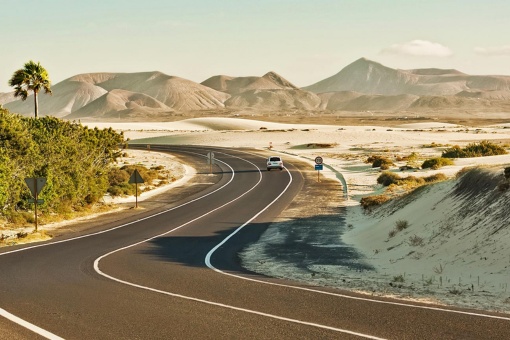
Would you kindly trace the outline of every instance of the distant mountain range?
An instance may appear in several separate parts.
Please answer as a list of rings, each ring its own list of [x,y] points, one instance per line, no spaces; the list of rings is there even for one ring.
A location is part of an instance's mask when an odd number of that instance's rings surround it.
[[[292,112],[298,110],[317,111],[400,111],[439,110],[449,109],[474,110],[481,112],[510,112],[510,76],[494,76],[468,75],[452,69],[425,69],[405,70],[393,69],[376,62],[361,58],[347,66],[336,74],[309,86],[299,88],[273,71],[259,77],[234,77],[222,75],[214,76],[200,83],[158,72],[126,73],[93,73],[76,75],[52,86],[53,95],[39,95],[41,115],[50,115],[69,119],[96,118],[107,119],[124,117],[128,118],[155,117],[159,115],[209,110],[247,111],[245,110]],[[0,103],[11,111],[26,115],[33,115],[33,101],[29,99],[23,102],[9,93],[0,93]]]

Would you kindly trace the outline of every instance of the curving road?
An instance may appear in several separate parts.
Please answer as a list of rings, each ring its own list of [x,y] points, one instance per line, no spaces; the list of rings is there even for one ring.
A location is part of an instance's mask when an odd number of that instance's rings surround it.
[[[448,309],[427,305],[415,305],[388,300],[370,298],[326,288],[311,287],[266,277],[246,271],[240,266],[237,254],[246,244],[256,241],[272,220],[287,206],[306,183],[298,168],[287,159],[285,171],[265,171],[265,157],[249,151],[201,147],[154,146],[150,150],[168,151],[195,165],[199,172],[195,179],[184,188],[172,192],[173,197],[158,198],[157,208],[117,219],[107,218],[94,222],[81,232],[62,235],[47,243],[0,250],[0,339],[54,338],[77,339],[162,339],[185,338],[216,339],[221,338],[244,339],[348,339],[352,338],[425,339],[510,339],[510,317],[503,315]],[[211,150],[218,160],[211,175],[203,157]]]

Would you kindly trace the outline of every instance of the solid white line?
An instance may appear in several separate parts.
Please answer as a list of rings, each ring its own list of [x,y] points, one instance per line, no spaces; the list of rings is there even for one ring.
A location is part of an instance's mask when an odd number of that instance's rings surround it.
[[[115,253],[138,245],[173,232],[222,208],[236,201],[253,190],[259,185],[262,179],[262,175],[260,169],[254,164],[245,159],[245,161],[251,164],[258,169],[260,177],[258,182],[251,188],[243,194],[219,207],[216,208],[167,232],[119,249],[110,252],[101,256],[94,261],[94,270],[99,274],[107,278],[120,283],[134,287],[170,296],[220,307],[235,310],[266,317],[290,322],[334,331],[358,336],[370,339],[382,340],[383,338],[376,337],[369,335],[355,332],[347,330],[314,323],[293,319],[280,316],[243,308],[191,297],[136,284],[116,278],[103,272],[99,268],[99,262],[104,258]],[[258,216],[280,197],[288,188],[292,181],[290,181],[283,192],[269,205],[255,215]],[[239,228],[227,238],[231,237],[241,228]],[[241,159],[243,159],[239,157],[231,155],[230,156]],[[290,172],[286,169],[291,178]],[[223,162],[225,164],[230,167],[231,166]],[[221,245],[220,243],[215,249]]]
[[[147,217],[142,218],[105,230],[72,238],[64,240],[40,244],[22,248],[2,253],[0,255],[1,256],[36,248],[49,246],[57,244],[64,243],[101,234],[105,233],[137,223],[157,216],[179,208],[204,198],[215,193],[229,185],[233,180],[234,176],[229,181],[219,188],[207,194],[177,206],[163,211]],[[27,328],[36,333],[46,337],[45,333],[51,335],[50,339],[62,339],[57,336],[16,316],[0,308],[0,316],[3,316],[23,327]],[[186,153],[196,154],[205,157],[204,155],[189,151]],[[230,167],[233,174],[233,170],[227,163],[221,162]]]
[[[62,340],[64,339],[60,337],[35,325],[32,324],[12,314],[1,308],[0,309],[0,316],[2,316],[19,325],[27,329],[48,339],[55,340]]]

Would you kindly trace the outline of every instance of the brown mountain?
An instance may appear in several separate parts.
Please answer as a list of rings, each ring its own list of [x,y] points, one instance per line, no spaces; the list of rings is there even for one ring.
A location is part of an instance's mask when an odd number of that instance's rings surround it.
[[[302,110],[314,110],[318,108],[322,100],[315,94],[311,92],[298,89],[266,89],[264,90],[248,90],[233,96],[225,102],[225,106],[229,108],[236,109],[248,108],[257,109],[264,111],[293,110],[297,109]]]
[[[78,119],[88,117],[115,118],[129,116],[136,114],[152,114],[165,111],[169,112],[173,110],[159,101],[149,96],[142,93],[131,92],[124,90],[115,89],[108,92],[88,105],[85,106],[75,111],[66,117],[68,119]]]
[[[376,62],[362,58],[347,66],[338,73],[315,84],[302,88],[317,93],[347,91],[353,91],[366,94],[387,95],[395,95],[404,94],[437,96],[448,95],[454,95],[463,91],[510,91],[510,76],[477,76],[467,75],[455,70],[427,69],[405,70],[392,69]]]
[[[202,82],[201,84],[209,87],[218,91],[225,92],[232,95],[252,90],[274,90],[285,89],[294,90],[299,88],[273,71],[268,73],[261,77],[254,76],[248,77],[231,77],[223,75],[214,76]]]
[[[333,111],[433,111],[455,109],[467,111],[502,113],[510,112],[510,76],[494,76],[468,75],[453,69],[440,69],[434,68],[406,70],[393,69],[372,61],[362,58],[343,68],[339,73],[314,84],[300,89],[273,71],[262,76],[234,77],[222,75],[211,77],[200,84],[186,79],[157,72],[119,73],[91,73],[76,75],[53,86],[53,96],[43,94],[39,96],[41,114],[73,119],[80,118],[132,118],[143,119],[147,117],[154,119],[170,114],[202,110],[207,113],[224,112],[225,107],[230,112],[247,110],[268,111],[324,110]],[[33,112],[33,98],[23,102],[18,98],[13,98],[12,93],[0,93],[0,103],[13,112],[31,116]]]

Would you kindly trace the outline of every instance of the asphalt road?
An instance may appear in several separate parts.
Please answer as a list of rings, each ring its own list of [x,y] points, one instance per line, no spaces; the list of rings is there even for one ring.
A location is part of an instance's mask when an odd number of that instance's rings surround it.
[[[284,210],[299,191],[306,187],[306,181],[291,159],[286,159],[287,170],[266,172],[264,157],[248,151],[200,147],[151,146],[151,150],[165,149],[195,164],[199,171],[197,179],[177,191],[174,198],[158,199],[158,208],[144,211],[136,215],[96,222],[79,233],[64,234],[47,243],[0,249],[0,339],[36,339],[41,338],[92,339],[321,339],[379,338],[402,339],[510,339],[510,318],[504,315],[458,310],[380,299],[376,299],[332,289],[309,287],[248,272],[240,266],[237,254],[246,244],[256,241],[274,217]],[[211,175],[204,157],[211,150],[218,160]]]

